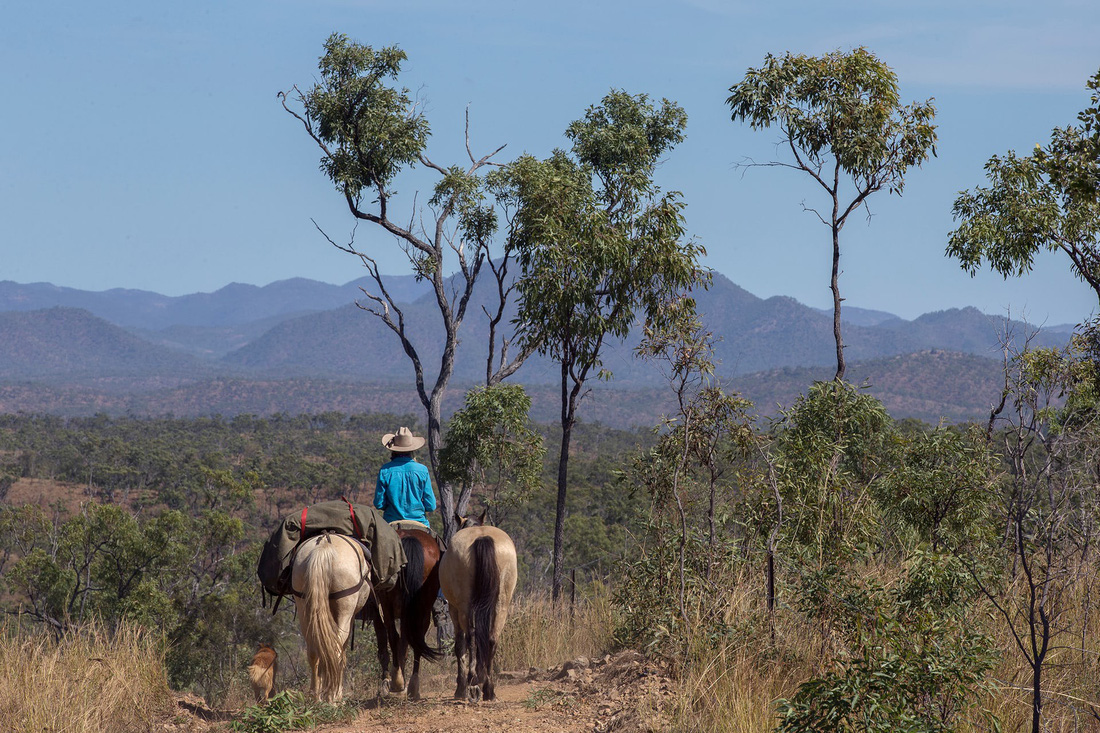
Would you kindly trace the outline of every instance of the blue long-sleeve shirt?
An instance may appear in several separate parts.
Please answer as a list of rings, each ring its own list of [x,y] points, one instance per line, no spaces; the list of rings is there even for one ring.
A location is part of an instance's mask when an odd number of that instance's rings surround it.
[[[401,456],[390,461],[383,465],[379,472],[374,499],[375,508],[382,510],[384,519],[388,522],[400,520],[413,520],[428,526],[427,513],[436,509],[436,500],[432,488],[428,469],[409,456]]]

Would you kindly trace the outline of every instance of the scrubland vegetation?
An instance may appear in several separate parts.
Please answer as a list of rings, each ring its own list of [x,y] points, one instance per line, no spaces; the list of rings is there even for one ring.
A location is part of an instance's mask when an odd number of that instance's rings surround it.
[[[583,427],[574,461],[569,564],[577,569],[576,603],[549,599],[551,482],[498,506],[498,519],[522,547],[523,580],[500,651],[504,668],[550,667],[577,656],[595,657],[625,646],[668,661],[681,687],[675,728],[698,730],[1026,730],[1038,699],[1045,730],[1078,730],[1097,723],[1098,655],[1095,459],[1099,452],[1092,371],[1080,352],[1033,351],[1010,361],[1007,405],[989,426],[938,427],[893,421],[878,402],[843,382],[817,383],[775,424],[756,424],[749,405],[715,387],[682,387],[682,409],[654,436]],[[43,503],[0,508],[4,608],[19,622],[5,631],[5,660],[29,655],[36,664],[6,664],[0,705],[38,711],[21,690],[53,689],[24,675],[43,674],[108,717],[110,701],[80,687],[132,662],[94,662],[130,652],[141,685],[143,705],[126,716],[160,714],[169,688],[194,690],[215,704],[246,705],[243,670],[256,643],[274,640],[284,658],[282,687],[300,685],[306,675],[290,613],[261,610],[253,573],[259,544],[277,517],[304,503],[367,490],[377,428],[398,418],[329,416],[262,420],[70,420],[8,415],[0,427],[0,449],[7,472],[26,472],[9,485],[9,501],[44,483],[67,491]],[[371,635],[358,634],[351,686],[369,696],[375,674]],[[331,479],[332,464],[343,466],[353,484]],[[134,463],[158,455],[165,460],[159,467]]]
[[[838,179],[849,175],[858,193],[847,212],[881,189],[900,194],[906,169],[921,164],[935,138],[931,104],[898,108],[896,77],[868,51],[768,59],[729,99],[734,116],[758,127],[782,124],[800,169],[815,176],[830,169],[837,379],[810,385],[777,419],[767,420],[716,377],[712,342],[682,289],[705,282],[696,244],[682,241],[682,203],[651,180],[659,156],[682,138],[683,109],[616,91],[568,129],[575,148],[482,178],[477,169],[440,168],[431,242],[386,220],[387,185],[403,166],[422,159],[429,127],[408,95],[385,86],[405,58],[399,48],[372,50],[337,34],[328,39],[319,86],[283,103],[324,151],[323,166],[357,216],[400,234],[417,275],[431,280],[448,330],[437,382],[417,385],[428,421],[429,455],[445,510],[485,507],[517,543],[522,584],[500,652],[506,667],[550,666],[572,657],[628,647],[665,661],[681,686],[671,729],[714,731],[1076,731],[1100,726],[1096,540],[1100,498],[1100,327],[1086,323],[1064,350],[1005,347],[1003,392],[986,425],[896,423],[880,402],[846,381],[840,325]],[[243,667],[258,642],[281,650],[282,686],[300,686],[305,673],[288,608],[272,616],[259,607],[254,571],[260,544],[280,517],[323,499],[369,499],[382,453],[377,437],[411,417],[327,415],[190,419],[73,420],[21,415],[0,416],[0,566],[3,608],[15,620],[3,637],[0,718],[38,729],[140,729],[163,711],[167,688],[196,691],[217,705],[241,700]],[[949,253],[971,270],[986,262],[1005,275],[1025,273],[1036,250],[1061,248],[1099,296],[1096,163],[1100,153],[1095,94],[1079,129],[1059,130],[1032,157],[990,160],[991,189],[960,196]],[[507,253],[520,267],[521,353],[544,350],[562,365],[562,423],[528,432],[522,390],[505,401],[519,410],[488,409],[517,362],[487,362],[486,385],[451,422],[478,440],[450,444],[462,464],[449,473],[441,402],[452,371],[458,324],[500,223]],[[603,374],[599,349],[645,314],[640,354],[662,368],[676,407],[653,432],[628,433],[573,422],[588,379]],[[466,256],[445,231],[469,245],[474,264],[464,261],[465,297],[444,286],[444,253]],[[370,295],[420,374],[421,364],[393,299]],[[352,657],[351,689],[369,695],[374,661],[365,633]],[[27,492],[31,480],[51,482],[36,504]],[[508,293],[504,276],[491,264],[500,289],[500,320]],[[361,259],[385,294],[376,263],[349,246]],[[91,723],[60,721],[63,707]],[[357,210],[374,196],[380,215]],[[118,684],[123,667],[141,687]],[[542,445],[552,460],[527,461]]]

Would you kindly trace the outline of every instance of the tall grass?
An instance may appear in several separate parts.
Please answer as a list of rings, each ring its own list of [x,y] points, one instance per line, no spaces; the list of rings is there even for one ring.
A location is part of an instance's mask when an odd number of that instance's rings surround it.
[[[0,719],[4,730],[14,733],[39,733],[43,731],[63,731],[67,733],[134,733],[148,731],[170,713],[172,705],[164,663],[164,649],[158,638],[149,632],[125,625],[112,635],[97,627],[92,626],[66,634],[59,642],[44,634],[32,635],[7,628],[0,631]]]
[[[723,606],[724,622],[740,620],[738,632],[719,641],[695,633],[680,664],[680,694],[675,710],[674,729],[716,733],[761,733],[775,730],[778,723],[775,701],[792,696],[801,683],[821,673],[832,661],[843,657],[826,631],[790,609],[777,608],[774,636],[763,612],[763,584],[750,577],[742,577],[723,584],[728,589]],[[1044,732],[1063,733],[1100,730],[1100,583],[1100,574],[1092,570],[1080,574],[1063,596],[1058,635],[1044,669]],[[990,637],[997,662],[986,678],[986,688],[977,703],[998,718],[1005,733],[1031,731],[1031,671],[1003,618],[985,599],[978,601],[969,619]],[[988,719],[972,713],[956,723],[959,733],[991,731]],[[704,628],[698,618],[692,628]],[[880,568],[884,576],[890,568]]]
[[[499,645],[498,662],[502,669],[514,670],[532,667],[548,668],[580,656],[598,657],[612,649],[615,619],[609,591],[602,583],[593,583],[579,596],[574,606],[566,600],[555,606],[546,593],[518,596],[513,601],[512,608]]]

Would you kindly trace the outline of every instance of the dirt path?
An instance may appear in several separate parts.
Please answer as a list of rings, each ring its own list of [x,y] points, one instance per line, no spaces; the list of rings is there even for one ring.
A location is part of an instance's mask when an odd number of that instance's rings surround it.
[[[505,731],[511,733],[560,732],[608,730],[605,719],[611,719],[610,710],[600,708],[595,701],[579,695],[574,685],[551,682],[501,680],[497,689],[497,700],[487,703],[471,704],[453,700],[447,694],[427,693],[424,700],[416,703],[400,700],[388,700],[381,707],[364,710],[355,723],[327,726],[321,729],[326,733],[401,733]]]
[[[423,701],[411,702],[393,695],[380,705],[373,701],[367,703],[354,722],[323,725],[313,730],[325,733],[540,733],[610,733],[614,731],[668,731],[674,685],[662,668],[630,651],[595,661],[577,659],[549,670],[531,670],[525,673],[501,673],[497,678],[496,701],[476,704],[453,700],[454,673],[433,675],[422,680]],[[178,700],[180,715],[162,729],[163,733],[209,733],[226,730],[235,713],[209,710],[195,697]]]
[[[554,733],[668,730],[667,717],[673,686],[662,670],[633,652],[627,652],[592,662],[581,658],[549,670],[524,673],[502,673],[497,680],[497,699],[489,703],[472,704],[452,699],[454,679],[448,675],[437,675],[424,681],[423,702],[388,699],[382,706],[365,709],[353,724],[330,725],[320,729],[326,733],[455,733],[463,732]]]

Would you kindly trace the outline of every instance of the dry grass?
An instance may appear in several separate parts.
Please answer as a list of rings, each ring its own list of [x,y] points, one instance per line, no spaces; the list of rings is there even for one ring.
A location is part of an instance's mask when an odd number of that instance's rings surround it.
[[[505,627],[498,656],[500,668],[513,670],[533,667],[548,668],[579,656],[594,657],[600,656],[611,650],[615,618],[608,589],[601,584],[594,584],[578,599],[575,607],[571,608],[567,600],[555,607],[546,594],[518,596],[513,600],[512,609]]]
[[[67,634],[59,643],[44,635],[16,634],[5,628],[0,635],[0,718],[6,731],[14,733],[49,731],[64,731],[68,733],[128,733],[149,730],[172,710],[172,701],[167,682],[162,644],[148,632],[125,626],[112,636],[97,628],[93,627]]]
[[[1054,639],[1043,673],[1044,701],[1043,730],[1052,733],[1065,733],[1100,729],[1100,649],[1100,576],[1091,566],[1064,592],[1056,622],[1060,631]],[[1031,671],[1002,617],[991,615],[986,628],[994,639],[999,662],[990,673],[992,691],[989,706],[1003,723],[1005,731],[1031,730]],[[1018,597],[1025,590],[1021,583],[1016,589]]]
[[[686,658],[692,660],[681,667],[681,685],[675,723],[677,729],[715,733],[758,733],[775,730],[777,723],[775,700],[792,696],[800,683],[820,673],[833,653],[833,640],[822,636],[820,629],[804,624],[798,615],[780,610],[777,614],[774,641],[761,616],[763,589],[751,578],[742,578],[729,584],[730,591],[724,607],[725,620],[742,619],[743,631],[736,639],[716,645],[704,638],[692,640]],[[1100,730],[1100,719],[1092,711],[1100,711],[1100,603],[1100,576],[1094,570],[1081,577],[1065,594],[1060,626],[1067,629],[1056,638],[1044,672],[1045,693],[1043,727],[1045,733],[1064,733]],[[973,619],[990,636],[998,662],[987,676],[988,690],[977,703],[999,718],[1006,733],[1031,730],[1031,672],[1003,619],[984,601],[975,612]],[[960,722],[956,730],[965,733],[990,730],[986,721],[976,714]]]

